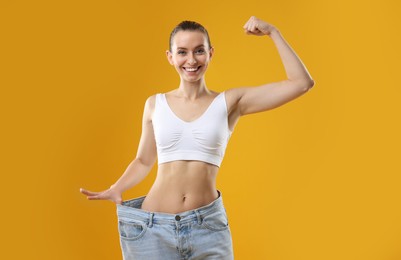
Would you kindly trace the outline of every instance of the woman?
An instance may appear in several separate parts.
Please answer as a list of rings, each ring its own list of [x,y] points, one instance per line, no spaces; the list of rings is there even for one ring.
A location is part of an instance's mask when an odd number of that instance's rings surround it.
[[[268,36],[274,41],[284,64],[288,79],[255,87],[232,88],[219,93],[208,89],[205,82],[204,75],[214,52],[206,29],[196,22],[184,21],[173,30],[170,36],[170,49],[166,52],[168,61],[177,71],[181,80],[179,87],[169,92],[152,95],[145,102],[141,137],[136,158],[131,163],[117,182],[108,189],[101,192],[81,191],[89,200],[99,199],[112,201],[117,204],[117,209],[120,239],[124,259],[233,259],[232,238],[220,190],[215,189],[216,177],[225,152],[226,145],[240,116],[272,109],[300,96],[309,90],[315,84],[299,58],[283,38],[276,27],[253,16],[243,26],[247,34],[259,36]],[[125,201],[122,200],[122,193],[140,182],[149,173],[156,161],[158,157],[158,168],[156,180],[146,196]]]

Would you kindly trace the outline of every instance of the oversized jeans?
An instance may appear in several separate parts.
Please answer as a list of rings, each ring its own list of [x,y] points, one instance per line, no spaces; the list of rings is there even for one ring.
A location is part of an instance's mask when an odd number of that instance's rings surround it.
[[[172,214],[156,212],[150,212],[142,210],[141,206],[145,196],[125,201],[121,205],[117,205],[118,227],[120,238],[120,243],[124,260],[182,260],[186,259],[197,260],[204,259],[233,260],[233,253],[231,233],[225,208],[222,199],[221,192],[218,191],[219,197],[208,205],[191,210],[176,214]]]

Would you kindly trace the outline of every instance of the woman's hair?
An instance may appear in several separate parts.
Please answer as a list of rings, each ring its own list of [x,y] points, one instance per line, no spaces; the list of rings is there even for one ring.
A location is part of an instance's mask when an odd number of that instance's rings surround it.
[[[169,43],[169,47],[170,53],[172,50],[172,41],[176,33],[180,31],[198,31],[204,33],[206,36],[209,47],[210,48],[212,47],[211,44],[209,36],[207,30],[200,24],[196,22],[192,21],[186,21],[188,20],[184,21],[183,21],[176,26],[173,30],[170,35]]]

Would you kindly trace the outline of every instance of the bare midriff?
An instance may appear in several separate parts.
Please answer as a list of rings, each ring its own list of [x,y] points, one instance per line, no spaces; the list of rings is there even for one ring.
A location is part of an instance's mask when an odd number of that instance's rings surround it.
[[[186,161],[180,160],[159,164],[156,179],[154,183],[142,204],[142,209],[151,212],[158,212],[175,214],[194,209],[207,205],[219,197],[216,188],[216,178],[219,167],[215,165],[200,161]]]

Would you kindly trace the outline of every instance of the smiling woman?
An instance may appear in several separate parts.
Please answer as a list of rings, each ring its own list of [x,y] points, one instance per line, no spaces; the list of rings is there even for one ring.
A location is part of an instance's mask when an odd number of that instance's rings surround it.
[[[93,192],[80,189],[90,199],[99,199],[110,200],[117,204],[118,221],[121,247],[124,259],[234,259],[231,232],[221,193],[216,187],[216,177],[224,156],[227,144],[240,117],[252,113],[264,111],[277,107],[303,94],[313,86],[313,81],[300,60],[275,27],[255,17],[251,17],[244,26],[245,33],[260,36],[269,36],[275,42],[287,72],[288,79],[255,87],[242,87],[229,89],[219,93],[208,89],[204,76],[214,52],[206,29],[198,23],[191,21],[182,21],[170,34],[169,48],[166,52],[168,61],[176,70],[181,79],[179,87],[166,93],[158,93],[148,97],[145,103],[142,126],[142,133],[136,157],[116,183],[103,192]],[[123,201],[122,193],[142,181],[154,166],[157,158],[158,162],[157,178],[146,196]]]
[[[189,82],[198,82],[203,76],[212,57],[214,50],[210,44],[210,40],[206,30],[186,29],[174,30],[174,34],[172,34],[170,41],[170,50],[166,52],[169,63],[175,67],[181,78],[181,80],[185,80]],[[194,22],[185,21],[178,26],[178,28],[203,28],[201,26]]]

